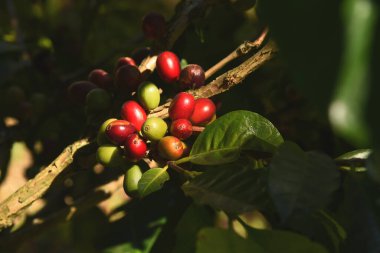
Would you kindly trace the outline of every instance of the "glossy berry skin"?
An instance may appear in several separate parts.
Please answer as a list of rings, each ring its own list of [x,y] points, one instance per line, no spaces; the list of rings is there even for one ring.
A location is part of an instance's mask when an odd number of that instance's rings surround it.
[[[78,81],[73,83],[67,88],[69,99],[72,101],[79,104],[84,104],[86,99],[87,94],[92,90],[98,88],[95,84],[89,81]]]
[[[131,92],[136,91],[138,87],[141,82],[141,74],[139,70],[136,66],[132,65],[124,65],[117,69],[115,80],[116,85],[119,90],[123,92]]]
[[[121,151],[122,151],[119,147],[112,145],[102,145],[97,149],[96,156],[97,161],[103,165],[107,167],[114,168],[122,166],[125,162]]]
[[[177,138],[173,136],[166,136],[161,139],[160,140],[158,144],[158,152],[161,157],[167,160],[177,160],[182,156],[183,152],[183,145],[181,141]]]
[[[148,118],[144,123],[141,130],[144,137],[151,141],[157,141],[161,139],[166,134],[168,127],[166,123],[163,119],[159,118]]]
[[[142,176],[142,170],[139,164],[134,164],[128,169],[127,170],[124,175],[123,186],[125,193],[129,196],[134,197],[138,197],[138,183]]]
[[[159,39],[163,37],[166,33],[166,22],[164,16],[156,12],[150,12],[143,17],[142,24],[142,29],[144,34],[146,38],[151,39]]]
[[[129,57],[122,57],[120,58],[119,58],[117,62],[115,67],[115,71],[116,71],[121,67],[126,65],[130,65],[137,66],[136,63],[133,58]]]
[[[189,119],[193,113],[195,106],[195,101],[194,96],[188,93],[184,92],[179,92],[174,98],[170,105],[169,110],[169,116],[172,120],[181,119]]]
[[[132,100],[126,102],[122,105],[121,112],[121,116],[124,120],[128,121],[133,124],[138,131],[140,131],[143,124],[146,120],[147,118],[146,113],[142,107],[136,102]]]
[[[156,108],[159,105],[160,101],[160,93],[158,88],[154,83],[150,82],[144,82],[139,86],[137,94],[139,102],[144,108],[148,110],[152,110]]]
[[[180,139],[180,140],[184,140],[188,138],[192,135],[192,125],[190,121],[186,119],[177,119],[172,122],[170,128],[170,133],[174,136]]]
[[[178,57],[173,53],[169,51],[165,51],[158,55],[156,63],[156,66],[158,74],[163,81],[169,84],[176,82],[178,80],[181,70],[180,63]]]
[[[124,145],[124,144],[126,140],[129,135],[136,132],[136,128],[129,122],[125,120],[114,120],[107,125],[105,132],[108,139],[114,144],[119,146]]]
[[[215,105],[212,100],[211,100],[207,98],[200,98],[195,101],[195,105],[193,113],[190,118],[190,121],[195,125],[204,125],[208,123],[213,119],[216,109]]]
[[[128,160],[133,161],[137,161],[143,158],[144,157],[147,150],[147,146],[145,142],[142,138],[140,138],[138,134],[134,133],[128,136],[125,142],[124,146],[125,154]]]
[[[102,124],[98,131],[97,136],[97,143],[99,146],[107,144],[110,144],[110,141],[106,134],[106,129],[109,124],[118,119],[112,118],[111,118],[102,123]]]
[[[109,73],[101,69],[95,69],[89,73],[88,80],[96,85],[101,88],[104,89],[108,90],[112,88],[113,84],[113,80],[111,76]]]
[[[191,89],[195,89],[200,87],[204,85],[205,81],[205,75],[204,71],[201,66],[200,66],[196,64],[190,64],[185,67],[185,68],[181,70],[180,74],[179,81],[181,88],[185,89],[189,88]]]

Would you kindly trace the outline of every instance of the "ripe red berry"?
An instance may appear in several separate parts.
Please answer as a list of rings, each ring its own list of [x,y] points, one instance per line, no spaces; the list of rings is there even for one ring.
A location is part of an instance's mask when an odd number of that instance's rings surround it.
[[[116,86],[123,92],[131,92],[136,91],[138,87],[141,82],[141,74],[139,70],[136,66],[132,65],[125,65],[118,68],[118,69],[116,73]]]
[[[136,66],[135,60],[130,57],[122,57],[120,58],[119,58],[117,62],[115,67],[115,71],[116,71],[122,66],[127,65],[131,65]]]
[[[144,110],[137,102],[131,100],[126,102],[122,105],[121,112],[121,116],[123,119],[128,121],[133,124],[138,131],[140,131],[143,124],[146,120],[147,116],[146,117],[146,113]]]
[[[144,34],[146,38],[151,39],[159,39],[166,35],[166,22],[164,16],[159,13],[155,12],[150,12],[143,17],[142,25],[142,29]]]
[[[147,150],[147,146],[145,142],[142,138],[140,138],[138,134],[134,133],[128,136],[125,142],[124,146],[125,154],[127,158],[128,159],[135,162],[143,158],[144,157]]]
[[[193,112],[195,104],[194,96],[190,94],[185,92],[179,92],[174,98],[170,105],[169,110],[169,116],[172,120],[181,119],[189,119],[191,116]]]
[[[107,125],[105,132],[107,137],[110,141],[116,145],[124,145],[125,142],[128,136],[133,133],[136,132],[136,128],[129,122],[124,120],[114,120]]]
[[[195,101],[195,103],[194,110],[190,118],[190,121],[195,125],[204,125],[211,121],[212,120],[216,110],[215,103],[214,105],[213,101],[207,98],[200,98]]]
[[[99,87],[107,90],[112,88],[113,84],[113,80],[110,74],[109,73],[101,69],[94,69],[89,73],[88,80],[93,83],[97,85]]]
[[[193,89],[198,88],[204,85],[205,81],[205,75],[204,71],[201,66],[200,66],[196,64],[190,64],[185,67],[185,68],[181,70],[179,79],[180,87],[184,89],[189,88]]]
[[[70,99],[71,100],[76,103],[83,104],[84,104],[87,94],[92,90],[96,88],[98,88],[95,84],[89,81],[79,81],[72,83],[68,88],[68,95]]]
[[[173,53],[169,51],[165,51],[158,55],[156,63],[156,66],[158,74],[163,81],[167,83],[173,83],[177,81],[179,77],[181,69],[179,60],[177,56]]]
[[[161,138],[158,144],[158,151],[160,156],[165,159],[170,160],[177,160],[182,156],[183,152],[183,145],[181,141],[177,138],[173,136],[166,136],[162,138]]]
[[[190,121],[186,119],[179,119],[175,120],[171,123],[170,132],[172,135],[182,140],[184,140],[188,138],[192,135],[192,125]]]

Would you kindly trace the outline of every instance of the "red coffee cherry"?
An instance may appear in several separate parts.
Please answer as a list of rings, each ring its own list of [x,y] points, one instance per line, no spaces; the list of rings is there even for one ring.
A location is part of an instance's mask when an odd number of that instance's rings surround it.
[[[83,104],[85,103],[87,94],[92,90],[96,88],[98,88],[95,84],[89,81],[79,81],[72,83],[68,88],[68,93],[69,99],[76,103]]]
[[[143,158],[144,157],[147,150],[147,146],[145,142],[142,138],[140,138],[138,134],[134,133],[128,136],[125,142],[124,146],[125,154],[128,160],[134,161],[135,162]]]
[[[207,98],[200,98],[195,101],[195,103],[194,110],[190,118],[190,121],[195,125],[204,125],[206,124],[212,120],[215,113],[216,108],[215,105],[212,100],[211,100]]]
[[[133,124],[138,131],[140,131],[143,124],[146,120],[147,116],[146,117],[146,113],[142,107],[136,102],[131,100],[126,102],[122,105],[121,112],[121,116],[123,119],[128,121]]]
[[[109,73],[101,69],[94,69],[89,73],[88,80],[93,83],[97,85],[99,87],[108,90],[112,88],[113,84],[113,80],[111,76]]]
[[[136,91],[138,87],[141,82],[141,74],[139,70],[136,66],[132,65],[124,65],[117,69],[116,75],[115,80],[116,78],[116,85],[121,91],[126,92],[131,92]]]
[[[181,88],[186,89],[188,88],[193,89],[198,88],[204,85],[205,81],[205,73],[201,66],[200,66],[196,64],[190,64],[185,67],[185,68],[181,70],[180,74],[179,81]]]
[[[142,29],[144,34],[146,38],[151,39],[159,39],[166,35],[166,22],[164,16],[159,13],[155,12],[150,12],[143,17],[142,25]]]
[[[189,119],[193,113],[195,102],[193,95],[190,94],[185,92],[179,92],[174,98],[170,105],[169,110],[169,116],[172,120],[181,119]]]
[[[180,73],[181,69],[179,60],[177,56],[173,53],[169,51],[165,51],[158,55],[156,63],[156,66],[158,74],[163,81],[170,84],[175,82],[178,80]]]
[[[124,145],[125,142],[128,136],[133,133],[136,132],[136,128],[129,122],[124,120],[114,120],[108,124],[106,128],[105,133],[107,137],[113,144],[118,145]]]
[[[177,138],[173,136],[166,136],[162,138],[161,138],[158,144],[158,152],[161,157],[167,160],[177,160],[182,156],[183,152],[183,145],[181,141]]]
[[[186,119],[177,119],[172,122],[170,128],[170,133],[174,136],[182,140],[184,140],[188,138],[192,135],[192,125],[190,121]]]
[[[133,58],[129,57],[123,57],[119,58],[117,62],[115,67],[115,71],[117,71],[121,66],[130,65],[136,66],[136,64]]]

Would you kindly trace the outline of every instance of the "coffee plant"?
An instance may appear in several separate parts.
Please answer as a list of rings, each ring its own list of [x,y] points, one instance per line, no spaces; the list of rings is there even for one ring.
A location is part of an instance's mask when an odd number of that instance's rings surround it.
[[[374,0],[312,1],[237,0],[119,1],[84,0],[76,1],[51,0],[44,1],[6,0],[0,6],[0,252],[168,252],[179,253],[288,252],[327,253],[380,252],[380,177],[378,100],[380,77],[380,35],[379,2]],[[28,165],[13,165],[25,161]]]

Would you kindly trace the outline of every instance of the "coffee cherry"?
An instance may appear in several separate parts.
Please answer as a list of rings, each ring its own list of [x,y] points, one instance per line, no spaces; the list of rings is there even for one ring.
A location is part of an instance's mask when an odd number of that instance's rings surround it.
[[[165,51],[158,55],[156,63],[156,66],[158,74],[163,81],[167,83],[173,83],[177,81],[179,77],[181,69],[179,60],[177,56],[173,53],[169,51]]]
[[[148,110],[152,110],[156,108],[159,105],[160,101],[160,93],[158,88],[154,83],[148,82],[144,82],[139,86],[138,91],[138,99],[140,103],[144,108]]]
[[[136,66],[132,65],[124,65],[117,69],[115,80],[116,78],[116,86],[123,92],[131,92],[136,91],[138,87],[141,82],[141,74],[139,70]]]
[[[195,103],[194,110],[192,116],[191,114],[190,121],[195,125],[204,125],[208,123],[213,119],[215,112],[216,108],[215,105],[212,100],[211,100],[207,98],[200,98],[195,101]]]
[[[185,89],[188,88],[193,89],[198,88],[204,85],[205,81],[205,75],[204,71],[201,66],[200,66],[196,64],[190,64],[185,67],[185,68],[181,70],[180,74],[179,81],[181,88]]]
[[[142,176],[143,171],[142,170],[141,166],[142,162],[140,162],[140,163],[132,165],[125,173],[124,175],[123,186],[125,193],[129,196],[134,197],[138,197],[138,183]]]
[[[158,152],[161,157],[168,160],[176,160],[180,158],[182,156],[183,152],[183,145],[181,141],[177,138],[173,136],[166,136],[162,138],[161,138],[158,144]]]
[[[128,121],[133,124],[138,131],[140,131],[143,124],[146,120],[147,116],[144,110],[137,102],[131,100],[126,102],[122,105],[121,112],[121,116],[123,119]]]
[[[128,136],[133,133],[136,132],[136,128],[129,122],[125,120],[114,120],[107,125],[105,132],[107,137],[110,141],[116,145],[124,145],[125,142]]]
[[[184,140],[188,138],[192,135],[192,125],[190,121],[186,119],[179,119],[175,120],[171,123],[170,132],[172,135],[182,140]]]
[[[111,97],[109,93],[103,89],[99,88],[97,88],[92,90],[87,94],[86,99],[86,107],[89,112],[101,112],[106,110],[110,107],[111,103]]]
[[[193,112],[195,104],[194,96],[190,94],[185,92],[179,92],[174,98],[170,105],[169,110],[169,116],[172,120],[181,119],[189,119],[191,116]]]
[[[120,148],[116,146],[112,145],[103,145],[98,148],[96,154],[97,161],[103,165],[107,167],[114,168],[122,166],[125,162],[124,158],[122,156],[122,152]]]
[[[132,51],[131,55],[134,60],[138,66],[139,65],[140,65],[143,59],[144,59],[149,56],[152,52],[152,50],[148,47],[141,47],[143,48],[138,48]]]
[[[157,141],[161,139],[166,134],[168,127],[166,123],[163,119],[159,118],[148,118],[143,125],[141,130],[144,137],[151,141]]]
[[[104,89],[108,90],[112,88],[113,84],[113,80],[109,73],[101,69],[95,69],[89,73],[88,80],[96,85],[101,88]]]
[[[117,62],[115,67],[115,71],[116,71],[121,67],[127,65],[131,65],[136,66],[136,64],[133,58],[129,57],[122,57],[120,58],[119,58]]]
[[[128,160],[133,161],[137,161],[143,158],[144,157],[147,150],[147,146],[145,142],[142,138],[140,138],[138,134],[134,133],[128,136],[125,142],[124,146],[125,154]]]
[[[112,118],[111,118],[102,123],[102,124],[98,131],[97,136],[97,143],[99,146],[107,144],[111,143],[107,136],[106,133],[106,129],[109,124],[118,119]]]
[[[79,81],[72,83],[67,90],[69,99],[74,102],[80,104],[84,104],[86,99],[86,97],[89,92],[97,87],[94,83],[87,81]]]
[[[156,12],[150,12],[143,17],[142,25],[142,29],[144,34],[146,38],[151,39],[159,39],[166,35],[166,22],[164,17],[160,14]]]

